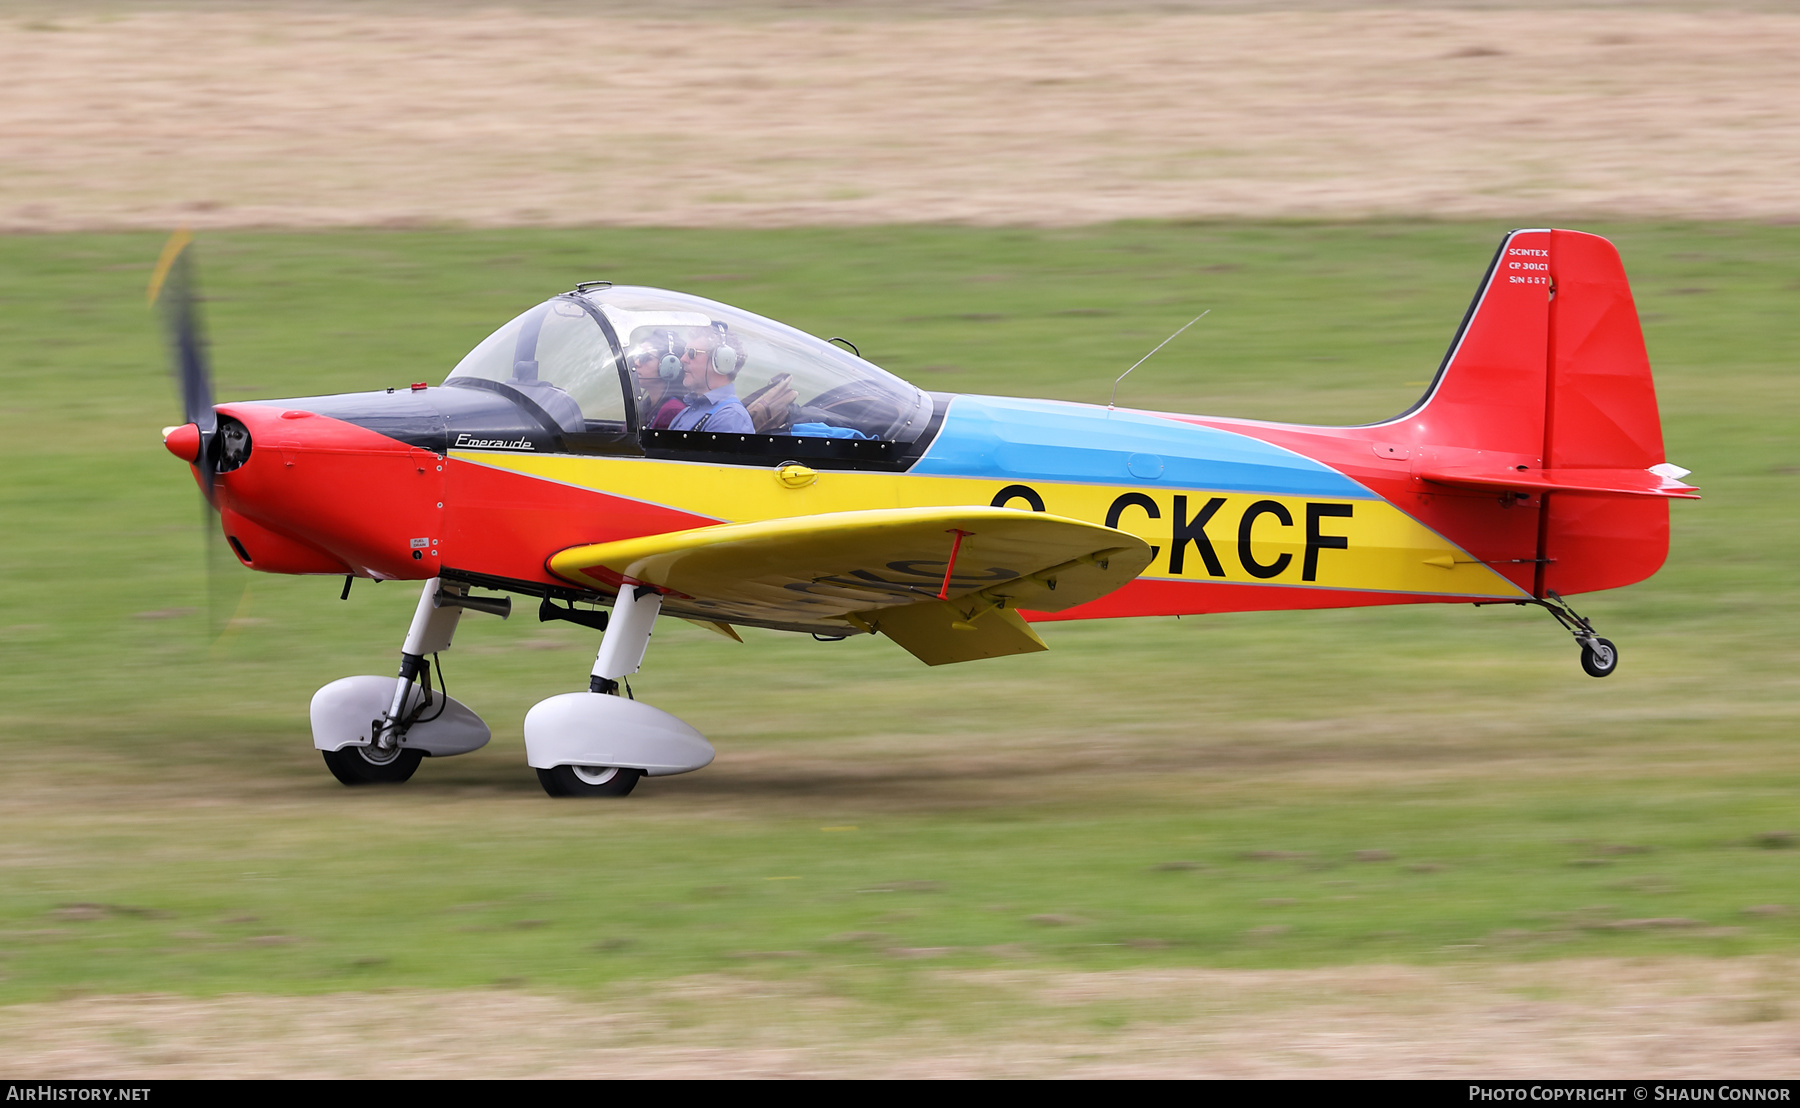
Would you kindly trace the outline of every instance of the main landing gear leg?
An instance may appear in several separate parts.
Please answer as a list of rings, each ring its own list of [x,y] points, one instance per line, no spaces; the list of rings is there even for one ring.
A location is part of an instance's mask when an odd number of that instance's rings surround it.
[[[618,695],[621,680],[640,669],[663,597],[652,589],[626,585],[616,598],[591,675],[588,691],[562,694],[538,703],[526,716],[524,730],[529,764],[535,768],[544,789],[551,797],[621,797],[630,793],[642,777],[683,773],[702,768],[713,760],[713,748],[697,731],[672,715],[644,703]]]
[[[662,601],[662,595],[649,588],[624,586],[617,597],[590,677],[589,692],[618,695],[620,679],[639,671]]]
[[[492,733],[479,716],[446,692],[439,669],[439,687],[433,690],[426,659],[449,647],[463,607],[507,618],[511,600],[470,597],[466,585],[427,580],[403,646],[398,677],[359,675],[334,680],[316,692],[309,707],[314,743],[334,776],[345,785],[406,782],[424,757],[445,757],[472,752],[488,743]]]
[[[589,693],[618,696],[621,680],[640,669],[660,606],[662,595],[649,588],[622,586],[614,605],[589,680]],[[617,766],[564,764],[536,770],[546,794],[555,797],[601,796],[622,797],[631,793],[643,775],[640,769]]]
[[[429,672],[425,658],[450,647],[463,609],[453,602],[444,604],[442,594],[453,600],[466,593],[466,586],[442,584],[438,577],[425,582],[402,648],[401,662],[390,706],[381,718],[372,721],[372,752],[398,752],[406,729],[405,709],[408,690],[424,669],[429,684]]]
[[[1535,601],[1551,614],[1574,638],[1581,648],[1581,666],[1586,673],[1595,678],[1607,677],[1616,671],[1619,658],[1618,650],[1612,641],[1598,636],[1590,622],[1579,614],[1559,595],[1553,591],[1546,594],[1546,599]]]
[[[452,603],[440,604],[440,590],[456,598],[466,592],[466,586],[441,584],[437,577],[426,581],[402,647],[401,662],[385,712],[369,721],[368,745],[347,746],[322,752],[328,768],[343,784],[398,783],[411,779],[423,756],[422,750],[402,747],[410,722],[407,718],[408,692],[424,670],[427,689],[430,681],[427,656],[449,648],[463,608]],[[421,709],[426,706],[414,699],[414,706]]]

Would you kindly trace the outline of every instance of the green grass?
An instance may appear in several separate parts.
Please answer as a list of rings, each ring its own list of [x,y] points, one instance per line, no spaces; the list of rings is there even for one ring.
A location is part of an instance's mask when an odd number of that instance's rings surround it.
[[[636,692],[694,722],[721,751],[705,772],[647,783],[624,803],[550,802],[523,761],[519,724],[532,702],[582,685],[596,637],[578,628],[471,617],[445,663],[452,688],[495,726],[489,749],[424,767],[405,788],[350,792],[330,779],[310,746],[305,715],[311,690],[344,673],[388,673],[416,591],[364,583],[342,604],[334,580],[257,578],[242,629],[209,646],[198,499],[156,432],[178,417],[143,288],[160,241],[130,234],[0,238],[5,608],[0,640],[0,1002],[82,991],[278,992],[519,982],[560,989],[719,969],[845,976],[871,989],[924,965],[1315,965],[1367,961],[1793,951],[1800,914],[1744,914],[1745,907],[1800,901],[1800,847],[1764,833],[1800,829],[1800,756],[1796,752],[1800,427],[1800,227],[1635,224],[1609,227],[1632,276],[1658,376],[1671,460],[1693,468],[1707,499],[1675,506],[1671,562],[1653,580],[1582,605],[1623,649],[1621,672],[1601,683],[1580,675],[1572,645],[1543,615],[1514,609],[1383,609],[1049,626],[1050,653],[929,671],[884,640],[823,644],[761,632],[743,647],[679,626],[660,632]],[[1213,314],[1125,381],[1121,403],[1221,414],[1350,423],[1394,414],[1422,392],[1503,228],[1495,224],[1132,224],[1064,231],[946,229],[239,233],[204,236],[200,248],[221,398],[301,395],[436,380],[486,332],[538,298],[593,276],[689,289],[858,343],[865,354],[925,387],[1103,401],[1116,374],[1203,307]],[[1648,918],[1695,920],[1680,927],[1607,927]]]

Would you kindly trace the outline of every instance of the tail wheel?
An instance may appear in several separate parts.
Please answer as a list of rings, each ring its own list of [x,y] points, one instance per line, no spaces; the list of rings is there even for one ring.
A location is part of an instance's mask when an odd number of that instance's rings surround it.
[[[642,776],[642,770],[615,767],[606,767],[562,765],[536,771],[546,793],[553,797],[622,797],[631,793]]]
[[[1616,671],[1619,658],[1617,649],[1613,642],[1604,638],[1594,638],[1591,643],[1583,643],[1581,650],[1581,664],[1584,671],[1589,675],[1596,678],[1606,677]]]
[[[367,746],[347,746],[335,751],[322,751],[325,762],[333,775],[347,787],[371,784],[396,784],[405,782],[414,774],[424,756],[420,750],[401,749],[385,756]]]

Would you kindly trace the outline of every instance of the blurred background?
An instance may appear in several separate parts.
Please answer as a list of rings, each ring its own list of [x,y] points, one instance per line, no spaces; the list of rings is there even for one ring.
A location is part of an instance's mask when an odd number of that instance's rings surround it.
[[[0,1044],[25,1076],[836,1074],[1345,1075],[1790,1073],[1800,1018],[1800,758],[1796,754],[1800,291],[1800,18],[1785,4],[1126,3],[785,4],[748,1],[659,5],[0,4],[0,320],[5,606],[0,621]],[[157,436],[179,410],[144,287],[168,231],[193,226],[221,401],[432,382],[518,310],[587,278],[680,288],[856,342],[867,357],[926,389],[1103,401],[1116,375],[1200,309],[1212,314],[1125,381],[1121,404],[1332,424],[1386,418],[1423,392],[1503,231],[1554,224],[1607,234],[1623,252],[1656,371],[1669,451],[1707,498],[1674,505],[1670,563],[1651,581],[1580,604],[1622,651],[1619,674],[1593,682],[1549,619],[1517,608],[1378,609],[1049,625],[1050,652],[929,671],[889,643],[660,630],[636,691],[693,722],[720,750],[705,772],[646,783],[624,803],[551,803],[524,762],[519,724],[531,703],[583,685],[597,637],[580,627],[470,616],[443,664],[452,689],[494,725],[494,743],[386,791],[343,790],[310,749],[307,698],[339,675],[389,672],[416,589],[243,574],[211,619],[198,493]]]

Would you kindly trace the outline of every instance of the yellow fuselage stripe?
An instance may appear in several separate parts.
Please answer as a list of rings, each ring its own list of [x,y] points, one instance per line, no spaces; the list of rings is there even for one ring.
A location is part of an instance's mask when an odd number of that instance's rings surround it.
[[[1139,536],[1158,550],[1142,578],[1511,599],[1526,595],[1519,587],[1386,500],[1270,495],[1243,492],[1032,481],[1030,487],[1051,514],[1110,525]],[[867,509],[989,504],[1007,481],[858,471],[820,471],[815,482],[797,489],[784,484],[771,468],[610,457],[454,451],[457,459],[733,523]]]

